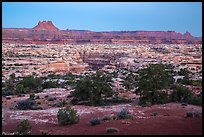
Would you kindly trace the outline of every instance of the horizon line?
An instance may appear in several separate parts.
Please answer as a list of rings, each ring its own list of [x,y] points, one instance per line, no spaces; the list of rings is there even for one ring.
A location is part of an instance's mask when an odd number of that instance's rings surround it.
[[[99,32],[128,32],[143,31],[148,31],[146,32],[151,31],[157,32],[155,31],[159,31],[163,32],[161,31],[168,32],[174,32],[182,34],[182,35],[188,32],[189,33],[194,37],[202,37],[202,35],[200,36],[194,36],[188,31],[187,31],[184,33],[178,32],[174,30],[107,30],[97,31],[85,29],[60,29],[57,27],[60,31],[64,31],[68,30],[73,31],[71,30],[78,31],[84,31]],[[25,27],[21,28],[16,28],[6,27],[2,27],[2,29],[32,29],[35,27],[31,28],[23,28]]]

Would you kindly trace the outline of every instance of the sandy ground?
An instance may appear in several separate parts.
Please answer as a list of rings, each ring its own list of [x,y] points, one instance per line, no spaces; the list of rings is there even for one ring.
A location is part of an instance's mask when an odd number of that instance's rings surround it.
[[[108,134],[131,135],[150,135],[148,134],[161,135],[201,135],[202,133],[202,117],[196,118],[187,118],[185,114],[189,111],[197,111],[202,113],[202,107],[190,105],[184,106],[178,103],[171,103],[159,105],[154,105],[150,107],[142,107],[134,104],[134,103],[114,105],[112,106],[102,106],[98,107],[77,105],[72,107],[77,110],[77,112],[80,116],[80,120],[78,124],[63,126],[58,125],[57,117],[57,113],[60,108],[52,107],[44,107],[44,110],[20,110],[10,109],[11,106],[16,104],[17,101],[24,99],[29,97],[27,96],[23,97],[19,97],[13,96],[12,99],[8,100],[6,98],[2,97],[2,132],[8,133],[12,133],[16,131],[16,126],[24,119],[28,119],[32,125],[32,134],[40,134],[41,130],[46,130],[49,134],[54,135],[99,135]],[[93,118],[101,118],[105,115],[118,115],[116,114],[124,108],[127,108],[132,115],[133,115],[133,119],[121,120],[113,120],[102,122],[98,125],[92,126],[88,122]],[[38,94],[40,98],[47,94],[50,96],[55,96],[58,98],[63,98],[71,93],[63,89],[50,89]],[[118,133],[106,133],[106,128],[113,127],[120,129]],[[151,116],[152,113],[157,113],[157,116]],[[46,101],[41,101],[42,103],[46,103]]]

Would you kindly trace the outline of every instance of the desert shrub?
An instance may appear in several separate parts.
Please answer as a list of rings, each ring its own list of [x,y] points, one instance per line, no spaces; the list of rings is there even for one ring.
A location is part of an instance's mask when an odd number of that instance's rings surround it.
[[[54,97],[50,97],[46,100],[51,101],[53,101],[57,99]]]
[[[71,106],[67,105],[65,109],[59,109],[57,116],[58,119],[58,123],[61,125],[66,125],[75,124],[79,122],[79,115],[77,115],[77,110],[72,109]]]
[[[192,83],[193,86],[202,86],[202,80],[193,80]]]
[[[31,133],[32,126],[30,124],[28,120],[24,120],[21,122],[20,123],[17,127],[17,134],[20,135],[30,135]]]
[[[57,82],[47,81],[49,82],[44,82],[42,85],[43,90],[44,89],[53,88],[57,88],[58,86]]]
[[[182,106],[187,106],[189,104],[185,103],[181,103]]]
[[[120,119],[128,119],[132,117],[132,116],[128,110],[129,109],[122,109],[121,111],[117,113],[117,118]]]
[[[41,130],[41,135],[48,135],[48,131],[46,130]]]
[[[42,110],[44,108],[42,106],[34,105],[30,108],[33,110]]]
[[[101,123],[99,122],[101,122],[99,118],[95,118],[93,119],[92,119],[88,122],[92,125],[97,125]]]
[[[42,102],[37,102],[38,105],[42,104],[40,103]]]
[[[146,105],[148,106],[154,104],[161,104],[168,103],[169,99],[168,100],[168,95],[162,91],[151,91],[153,92],[149,92],[143,93],[143,94],[139,99],[140,103],[139,101],[139,105]]]
[[[106,132],[109,133],[119,132],[119,129],[118,128],[110,127],[108,128],[106,128]]]
[[[63,101],[56,103],[55,104],[56,107],[65,107],[63,106],[67,105],[67,103],[64,99]]]
[[[201,115],[201,113],[196,111],[190,111],[186,113],[186,117],[200,117]]]
[[[112,119],[112,117],[107,115],[105,115],[102,119],[102,121],[108,121]]]
[[[35,94],[34,93],[31,93],[30,92],[29,97],[31,100],[35,100]]]
[[[13,90],[2,90],[2,96],[14,95],[15,94]]]
[[[137,86],[138,87],[135,91],[135,93],[140,95],[140,105],[144,105],[147,103],[145,102],[150,102],[152,104],[159,104],[168,103],[165,101],[168,101],[168,97],[166,93],[162,92],[162,90],[170,88],[170,87],[174,82],[173,76],[172,76],[174,72],[173,71],[173,66],[169,65],[159,64],[151,64],[146,68],[142,69],[138,71],[139,76]]]
[[[195,97],[191,97],[188,101],[189,104],[202,106],[202,96],[193,96]]]
[[[74,98],[71,100],[71,104],[76,105],[78,104],[78,99]]]
[[[71,103],[78,103],[78,101],[87,101],[90,103],[84,103],[87,105],[91,105],[95,106],[104,105],[104,101],[105,101],[107,97],[111,97],[113,94],[112,86],[113,82],[112,78],[111,76],[107,74],[103,74],[102,72],[97,71],[96,73],[90,76],[86,76],[78,81],[77,81],[75,86],[74,89],[75,89],[71,94],[75,100]]]
[[[149,99],[144,97],[145,96],[139,98],[139,105],[143,107],[150,107],[152,104],[150,98]]]
[[[36,91],[41,88],[42,83],[42,79],[37,77],[31,76],[26,76],[28,77],[24,77],[23,80],[21,80],[19,84],[22,84],[24,88],[25,87],[26,89],[26,87],[35,91]]]
[[[73,97],[71,94],[66,97],[69,98]]]
[[[37,105],[35,101],[30,99],[25,99],[27,100],[24,100],[17,102],[17,108],[21,110],[33,109],[32,108],[32,107]]]
[[[50,96],[46,95],[45,96],[44,98],[48,98]]]
[[[157,112],[153,112],[151,115],[152,116],[157,116],[159,114]]]
[[[187,88],[181,85],[176,85],[174,90],[170,96],[170,97],[173,102],[177,101],[175,102],[181,102],[184,103],[182,102],[188,103],[191,98],[192,98],[192,94],[190,90]]]
[[[48,104],[48,106],[55,107],[56,105],[56,103],[52,104]]]
[[[37,95],[36,94],[35,99],[40,99],[39,95]]]
[[[183,79],[180,79],[176,82],[186,85],[192,85],[193,82],[191,82],[193,81],[188,78],[184,77]]]
[[[131,101],[122,97],[118,96],[113,96],[111,100],[112,103],[130,103]]]

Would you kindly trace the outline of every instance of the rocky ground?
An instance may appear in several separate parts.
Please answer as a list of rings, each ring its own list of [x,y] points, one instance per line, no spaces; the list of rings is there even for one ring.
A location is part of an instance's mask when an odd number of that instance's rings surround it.
[[[41,102],[44,109],[42,110],[18,110],[14,109],[15,104],[20,100],[28,98],[28,94],[24,97],[11,96],[11,99],[2,98],[2,133],[12,133],[16,131],[16,126],[24,119],[28,119],[32,125],[32,134],[41,134],[42,131],[47,131],[51,135],[100,135],[107,134],[130,135],[147,135],[152,134],[156,135],[163,134],[167,135],[171,134],[176,135],[202,135],[202,116],[198,117],[186,117],[186,113],[190,111],[194,111],[202,113],[202,107],[190,105],[184,106],[178,103],[171,103],[159,105],[154,105],[150,107],[141,107],[134,103],[114,105],[110,106],[101,106],[97,107],[77,105],[72,107],[77,110],[77,112],[80,116],[80,120],[78,124],[63,126],[58,125],[57,117],[57,113],[60,108],[47,106],[48,103],[47,100],[43,99],[45,95],[49,95],[49,97],[54,97],[54,96],[58,99],[62,98],[65,99],[71,92],[64,89],[48,89],[50,90],[45,90],[41,93],[37,93],[40,97],[39,101]],[[101,118],[106,115],[113,116],[123,109],[123,108],[127,108],[132,115],[133,115],[133,119],[119,120],[113,120],[102,122],[98,125],[92,126],[89,123],[90,120],[94,118]],[[114,127],[119,129],[119,132],[115,133],[106,133],[106,127]]]

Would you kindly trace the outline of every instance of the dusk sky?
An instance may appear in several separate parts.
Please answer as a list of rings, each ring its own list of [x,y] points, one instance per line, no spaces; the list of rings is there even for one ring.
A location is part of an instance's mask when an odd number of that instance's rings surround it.
[[[55,26],[62,30],[68,29],[85,30],[99,31],[142,30],[165,30],[163,31],[173,30],[182,33],[188,31],[194,36],[202,36],[202,2],[2,2],[2,28],[32,28],[37,25],[38,21],[48,20],[52,21]]]

